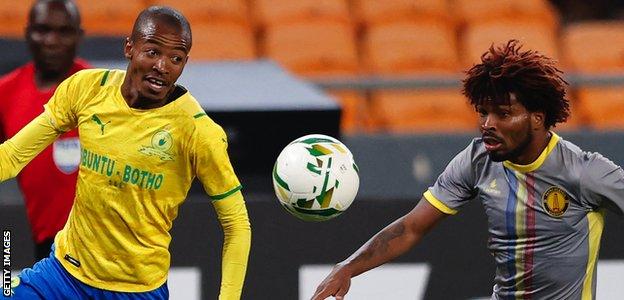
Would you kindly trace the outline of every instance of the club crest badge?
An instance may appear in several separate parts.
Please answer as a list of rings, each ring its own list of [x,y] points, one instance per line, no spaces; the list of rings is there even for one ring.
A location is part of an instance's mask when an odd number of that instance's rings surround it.
[[[570,198],[560,187],[552,186],[546,190],[542,197],[543,203],[543,207],[548,214],[553,217],[561,217],[567,210],[569,206],[569,202]]]
[[[173,145],[173,138],[169,132],[164,130],[159,130],[151,137],[151,146],[142,146],[138,151],[149,156],[153,155],[160,157],[161,160],[166,161],[173,161],[173,156],[171,152]]]

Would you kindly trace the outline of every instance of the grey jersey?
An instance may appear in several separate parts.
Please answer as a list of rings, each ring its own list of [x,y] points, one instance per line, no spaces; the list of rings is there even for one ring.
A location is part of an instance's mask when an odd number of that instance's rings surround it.
[[[603,227],[604,208],[610,208],[620,214],[624,211],[624,170],[598,153],[584,152],[575,145],[558,137],[554,132],[550,143],[537,160],[529,165],[516,165],[509,162],[494,162],[489,158],[481,139],[476,139],[452,160],[434,184],[424,195],[427,200],[443,212],[453,214],[471,199],[476,198],[482,202],[488,219],[489,235],[489,249],[496,260],[496,272],[492,299],[595,299],[596,267],[599,245]]]

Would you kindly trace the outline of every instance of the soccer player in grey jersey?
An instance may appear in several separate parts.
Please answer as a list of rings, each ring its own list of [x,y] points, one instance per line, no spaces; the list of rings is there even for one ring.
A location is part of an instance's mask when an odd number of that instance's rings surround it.
[[[552,60],[534,51],[521,51],[519,43],[511,39],[507,44],[490,48],[481,58],[482,62],[472,67],[463,82],[463,92],[479,114],[482,137],[475,139],[451,161],[414,209],[379,232],[346,260],[337,264],[317,289],[313,299],[324,299],[330,296],[342,299],[349,289],[351,278],[391,260],[409,250],[444,216],[454,214],[471,199],[478,199],[485,208],[489,227],[489,249],[497,263],[492,299],[595,299],[596,266],[605,208],[620,214],[624,211],[624,170],[598,153],[584,152],[573,144],[561,138],[551,130],[557,123],[565,122],[569,115],[569,104],[565,96],[565,82]]]

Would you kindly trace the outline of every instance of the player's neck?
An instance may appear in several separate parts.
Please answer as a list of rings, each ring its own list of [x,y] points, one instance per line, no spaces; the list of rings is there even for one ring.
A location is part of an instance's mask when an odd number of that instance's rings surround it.
[[[513,163],[519,165],[527,165],[532,163],[536,161],[546,148],[551,140],[552,136],[551,132],[547,130],[542,131],[535,132],[532,139],[523,151],[516,157],[509,160]]]

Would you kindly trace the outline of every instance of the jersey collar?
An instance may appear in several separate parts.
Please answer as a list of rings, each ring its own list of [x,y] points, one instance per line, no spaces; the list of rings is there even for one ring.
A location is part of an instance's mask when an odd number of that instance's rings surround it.
[[[555,132],[550,131],[551,135],[551,138],[547,146],[536,160],[529,164],[525,165],[515,164],[509,161],[504,161],[503,164],[506,167],[524,173],[531,172],[539,168],[543,163],[555,147],[559,140],[559,136]]]

